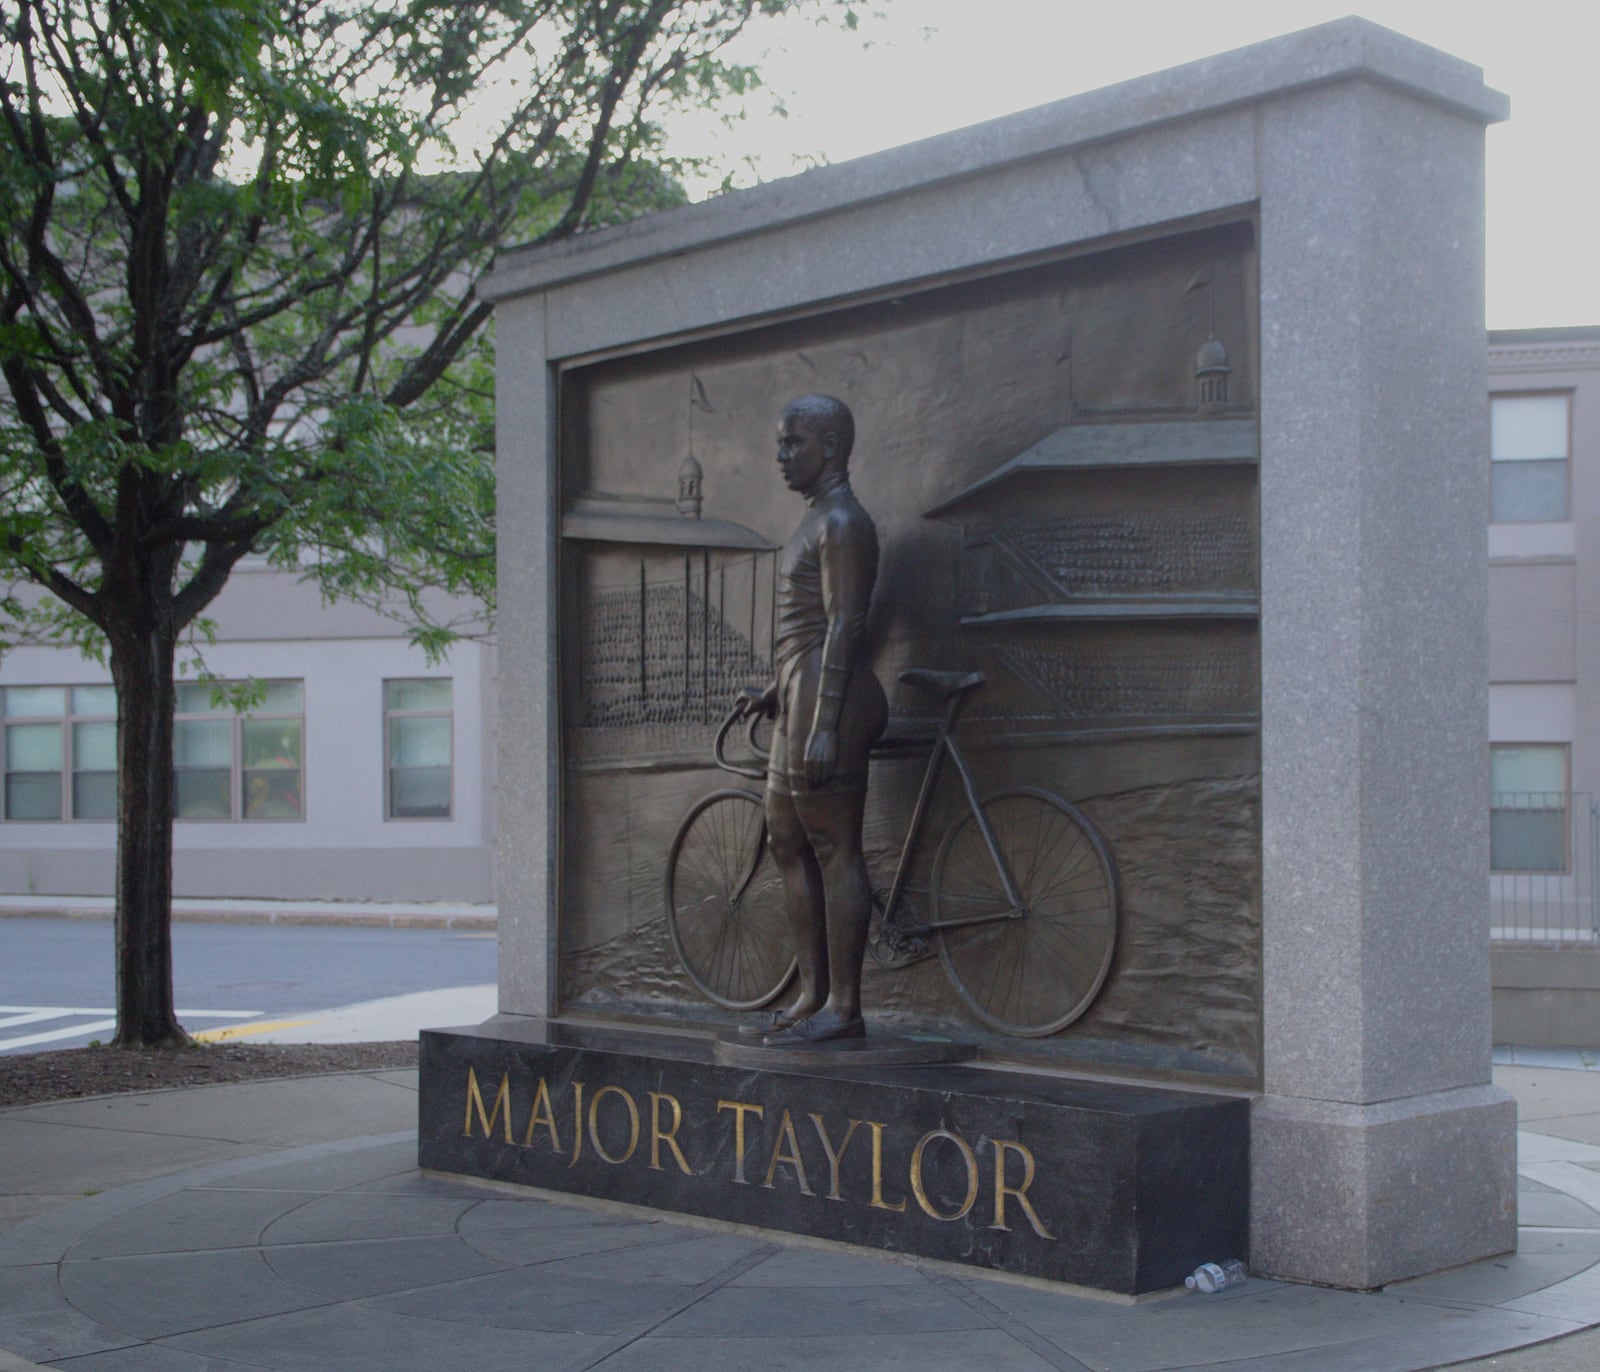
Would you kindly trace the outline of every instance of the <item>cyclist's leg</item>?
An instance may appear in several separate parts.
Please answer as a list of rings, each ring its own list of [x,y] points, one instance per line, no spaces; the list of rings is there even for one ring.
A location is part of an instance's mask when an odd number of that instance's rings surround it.
[[[774,1028],[783,1028],[814,1013],[826,1001],[829,992],[824,882],[820,868],[795,804],[789,774],[789,757],[803,757],[803,738],[796,752],[792,726],[796,717],[787,700],[781,704],[773,738],[765,800],[769,848],[783,880],[786,910],[797,963],[798,977],[795,997],[772,1016]]]
[[[812,1040],[860,1032],[861,1016],[860,981],[871,909],[870,885],[862,847],[865,790],[849,792],[797,794],[793,801],[819,869],[825,898],[826,951],[829,989],[826,1003],[794,1032]]]
[[[864,858],[862,837],[868,756],[886,721],[887,709],[882,688],[868,669],[854,672],[840,714],[838,764],[833,778],[825,787],[811,788],[794,772],[796,759],[803,759],[804,742],[815,708],[818,670],[801,670],[786,708],[793,723],[788,739],[792,802],[820,875],[827,972],[825,1002],[807,1021],[789,1032],[797,1042],[857,1035],[862,1032],[860,982],[871,910],[870,882]]]

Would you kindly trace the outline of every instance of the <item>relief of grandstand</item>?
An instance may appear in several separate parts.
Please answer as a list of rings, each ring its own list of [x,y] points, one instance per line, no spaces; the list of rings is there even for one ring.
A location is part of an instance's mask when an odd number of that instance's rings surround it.
[[[1194,403],[1159,414],[1149,406],[1120,411],[1072,407],[1069,421],[926,513],[927,517],[959,526],[959,617],[965,652],[993,683],[974,715],[1010,733],[1037,734],[1252,729],[1259,713],[1259,547],[1257,485],[1259,434],[1249,406],[1227,400],[1227,354],[1213,333],[1194,360]]]
[[[733,521],[699,518],[698,470],[680,478],[679,500],[591,495],[573,500],[562,520],[563,540],[576,547],[578,588],[575,723],[588,736],[586,752],[694,746],[687,741],[722,718],[737,689],[770,676],[775,549],[757,533]]]

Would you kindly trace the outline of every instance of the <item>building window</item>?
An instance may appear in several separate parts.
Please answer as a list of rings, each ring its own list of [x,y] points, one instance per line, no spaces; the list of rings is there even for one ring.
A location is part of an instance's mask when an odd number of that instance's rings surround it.
[[[303,816],[303,761],[304,689],[301,681],[269,681],[260,683],[260,700],[242,713],[225,701],[219,703],[211,683],[178,684],[174,738],[174,814],[182,820],[300,820]]]
[[[453,744],[452,683],[448,678],[386,680],[384,686],[386,775],[386,816],[391,819],[447,819],[451,817]]]
[[[116,820],[116,704],[114,688],[108,685],[89,686],[10,686],[0,691],[4,717],[4,815],[7,820]]]
[[[1491,521],[1496,523],[1566,521],[1569,516],[1570,395],[1564,393],[1499,395],[1491,397]]]
[[[1525,872],[1560,873],[1568,871],[1568,750],[1566,745],[1536,744],[1491,744],[1491,871],[1508,873]]]

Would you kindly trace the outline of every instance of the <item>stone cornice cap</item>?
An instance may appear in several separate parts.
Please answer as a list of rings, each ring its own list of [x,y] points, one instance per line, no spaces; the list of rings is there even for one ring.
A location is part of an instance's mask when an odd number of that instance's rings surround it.
[[[498,300],[815,217],[1118,136],[1342,81],[1368,79],[1485,125],[1508,117],[1508,99],[1483,83],[1481,68],[1361,18],[1349,17],[878,153],[814,170],[559,242],[505,251],[477,288],[481,299]]]

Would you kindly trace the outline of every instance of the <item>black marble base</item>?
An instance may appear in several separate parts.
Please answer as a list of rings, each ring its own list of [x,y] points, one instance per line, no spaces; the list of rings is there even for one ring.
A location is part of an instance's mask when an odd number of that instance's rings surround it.
[[[898,1035],[870,1032],[862,1038],[832,1040],[800,1045],[771,1044],[730,1030],[714,1039],[714,1060],[726,1065],[763,1068],[782,1067],[821,1071],[841,1067],[926,1065],[964,1062],[975,1056],[972,1046],[947,1039],[914,1035]]]
[[[718,1063],[711,1040],[566,1025],[501,1015],[477,1028],[427,1030],[421,1035],[420,1166],[865,1245],[1130,1294],[1172,1287],[1202,1261],[1248,1256],[1248,1102],[1240,1099],[957,1066],[735,1066]]]

